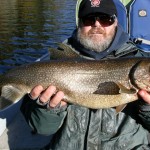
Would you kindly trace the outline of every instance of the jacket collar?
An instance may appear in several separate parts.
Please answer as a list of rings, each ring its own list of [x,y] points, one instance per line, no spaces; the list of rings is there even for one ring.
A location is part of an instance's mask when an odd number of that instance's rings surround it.
[[[129,37],[127,33],[123,31],[122,27],[118,25],[115,37],[113,41],[109,47],[107,48],[109,49],[107,49],[102,52],[96,52],[85,48],[78,42],[76,38],[77,30],[74,31],[72,37],[68,39],[69,45],[70,43],[75,50],[76,50],[82,55],[93,58],[93,59],[98,60],[105,58],[108,55],[114,51],[116,51],[118,49],[125,43],[129,40]]]

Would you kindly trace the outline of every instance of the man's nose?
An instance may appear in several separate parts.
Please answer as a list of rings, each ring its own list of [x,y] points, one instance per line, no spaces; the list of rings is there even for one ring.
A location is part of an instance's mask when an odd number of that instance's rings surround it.
[[[101,24],[99,20],[100,19],[95,19],[94,27],[95,26],[101,26]]]

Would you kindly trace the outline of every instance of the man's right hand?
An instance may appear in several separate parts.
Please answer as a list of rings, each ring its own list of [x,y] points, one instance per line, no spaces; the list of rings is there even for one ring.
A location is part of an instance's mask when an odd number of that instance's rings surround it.
[[[29,94],[31,95],[29,96],[33,99],[35,99],[39,98],[40,103],[44,103],[43,104],[48,102],[49,100],[49,107],[54,108],[58,105],[60,104],[60,108],[62,106],[68,105],[67,104],[64,100],[63,102],[64,94],[62,91],[57,91],[56,87],[52,85],[48,86],[45,90],[41,85],[38,85],[34,87]]]

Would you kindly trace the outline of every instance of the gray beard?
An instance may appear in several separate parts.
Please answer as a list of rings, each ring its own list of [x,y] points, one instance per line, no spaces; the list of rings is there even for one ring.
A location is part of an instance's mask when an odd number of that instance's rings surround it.
[[[114,37],[115,31],[114,29],[114,35],[113,33],[110,37],[109,35],[105,40],[96,42],[90,38],[90,37],[83,34],[82,33],[80,28],[78,28],[77,34],[77,38],[80,43],[86,48],[96,52],[101,52],[107,49],[110,45]]]

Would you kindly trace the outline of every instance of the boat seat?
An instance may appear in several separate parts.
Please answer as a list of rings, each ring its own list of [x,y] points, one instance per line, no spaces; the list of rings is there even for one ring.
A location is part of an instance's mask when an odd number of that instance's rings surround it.
[[[150,20],[150,0],[135,0],[131,3],[129,11],[129,32],[131,39],[138,47],[144,51],[150,52]]]

